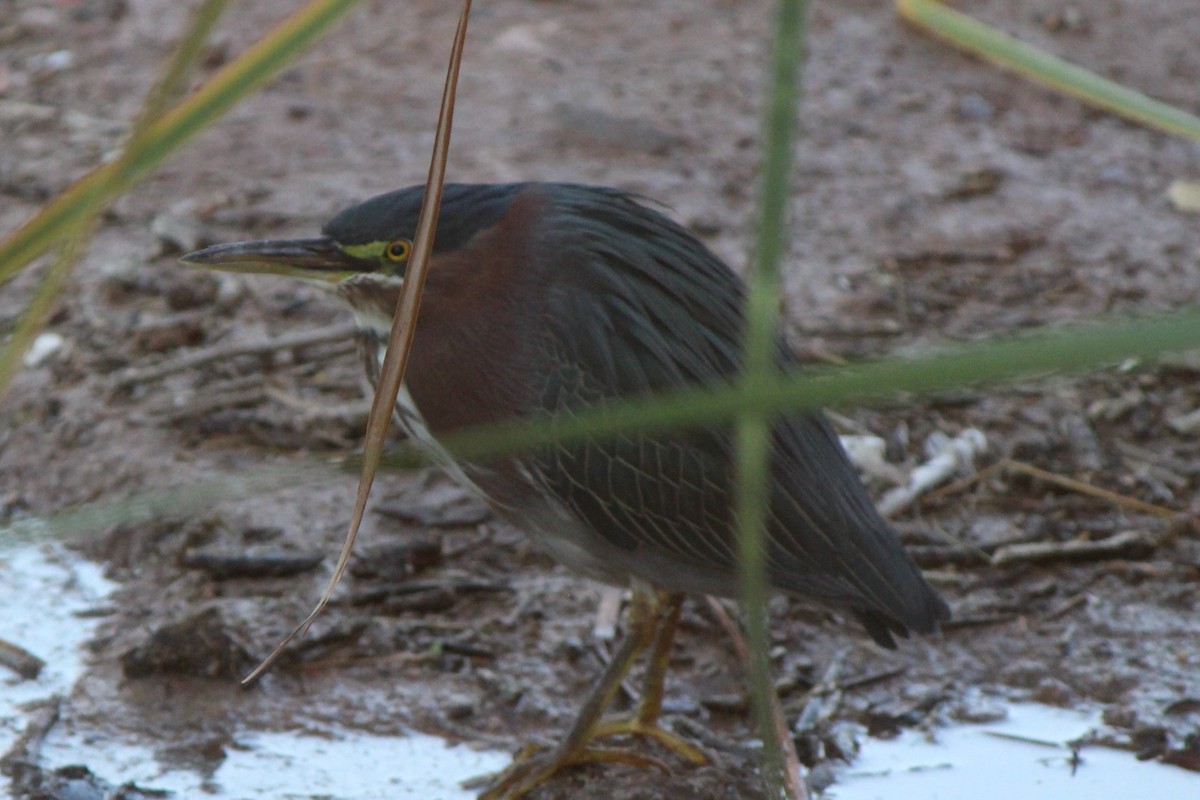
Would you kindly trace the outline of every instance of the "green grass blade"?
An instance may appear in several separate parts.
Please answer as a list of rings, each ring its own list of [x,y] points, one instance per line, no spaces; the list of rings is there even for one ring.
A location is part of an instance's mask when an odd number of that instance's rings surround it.
[[[749,386],[687,391],[617,404],[551,423],[508,424],[466,431],[444,440],[449,450],[459,458],[476,458],[557,443],[572,443],[639,430],[659,431],[728,423],[742,413],[762,415],[934,395],[964,386],[1013,381],[1052,373],[1075,373],[1112,365],[1129,358],[1153,358],[1172,352],[1200,349],[1200,310],[1192,310],[1146,319],[1111,320],[1080,327],[957,347],[911,359],[893,358],[846,367],[808,370],[801,374],[775,377]]]
[[[4,398],[13,376],[17,373],[23,357],[48,318],[63,285],[84,243],[84,234],[80,231],[66,239],[55,261],[51,264],[11,335],[0,352],[0,402]]]
[[[959,48],[1084,102],[1165,132],[1194,139],[1200,139],[1200,117],[1149,97],[1025,43],[946,6],[937,0],[896,0],[897,11],[908,22]]]
[[[750,388],[776,378],[775,352],[779,312],[778,291],[780,265],[788,246],[788,203],[791,195],[792,155],[801,83],[807,3],[802,0],[781,0],[777,13],[771,64],[770,89],[764,123],[764,162],[754,260],[748,286],[744,386]],[[770,797],[787,797],[784,787],[788,782],[773,716],[774,690],[768,657],[767,602],[768,588],[763,540],[769,503],[771,415],[748,412],[738,415],[735,427],[736,453],[734,513],[739,539],[741,598],[745,615],[752,703],[763,744],[763,773]]]
[[[148,124],[136,152],[132,152],[127,166],[111,163],[97,167],[60,194],[20,228],[0,242],[0,284],[8,280],[33,259],[50,250],[73,225],[95,213],[118,194],[145,177],[169,155],[223,114],[239,100],[261,87],[310,44],[323,34],[355,4],[356,0],[314,0],[277,25],[270,33],[225,67],[196,92]]]
[[[157,119],[182,92],[186,80],[198,61],[205,42],[228,4],[228,0],[205,0],[194,12],[188,31],[174,51],[170,61],[156,84],[148,94],[130,138],[134,143],[153,120]]]
[[[121,154],[96,190],[97,194],[115,196],[142,148],[150,125],[165,109],[194,64],[206,38],[226,5],[228,0],[206,0],[193,15],[188,29],[158,83],[148,94],[133,130],[123,148]],[[0,400],[4,396],[24,354],[47,318],[60,290],[90,235],[90,226],[101,207],[95,206],[58,232],[63,242],[58,256],[48,270],[8,343],[0,353]]]

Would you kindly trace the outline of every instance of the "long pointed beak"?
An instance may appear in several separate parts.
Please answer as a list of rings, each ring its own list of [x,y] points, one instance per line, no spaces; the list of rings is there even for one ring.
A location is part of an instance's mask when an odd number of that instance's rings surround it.
[[[251,241],[216,245],[181,256],[180,262],[207,268],[233,272],[259,274],[272,274],[337,283],[353,275],[373,271],[376,265],[368,260],[356,258],[346,253],[329,237],[306,239]]]

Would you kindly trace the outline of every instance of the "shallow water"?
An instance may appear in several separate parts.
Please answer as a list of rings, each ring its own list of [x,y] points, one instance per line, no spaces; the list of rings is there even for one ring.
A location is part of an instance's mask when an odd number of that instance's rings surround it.
[[[465,800],[475,795],[460,787],[461,781],[505,767],[509,755],[448,746],[442,739],[416,734],[403,737],[375,736],[333,727],[295,734],[242,730],[212,774],[161,764],[154,755],[155,742],[115,742],[69,719],[53,728],[40,750],[43,766],[50,768],[82,763],[111,784],[133,782],[141,787],[170,790],[180,797],[203,796],[216,799],[284,798]],[[1012,800],[1092,800],[1099,797],[1200,797],[1200,775],[1172,767],[1136,761],[1130,754],[1098,747],[1084,747],[1073,767],[1072,750],[1067,744],[1099,726],[1098,715],[1027,704],[1013,704],[1002,722],[937,729],[934,743],[919,731],[906,731],[894,740],[865,739],[859,758],[825,794],[833,800]],[[29,650],[48,664],[36,680],[23,680],[6,671],[0,678],[0,753],[8,750],[31,714],[26,704],[68,693],[84,669],[83,645],[93,633],[97,619],[80,614],[101,606],[114,585],[103,577],[100,568],[60,548],[27,545],[0,553],[0,584],[8,590],[0,595],[0,637]],[[8,787],[0,777],[0,794]]]
[[[0,752],[5,751],[23,728],[25,714],[19,706],[68,692],[83,672],[85,658],[80,646],[92,635],[98,619],[78,616],[101,605],[115,585],[104,578],[100,567],[60,548],[44,545],[26,545],[0,552],[0,585],[5,589],[0,595],[0,639],[23,648],[44,661],[45,665],[36,679],[26,680],[0,667]]]
[[[184,769],[161,767],[149,746],[87,743],[82,736],[53,737],[41,751],[48,766],[85,762],[93,772],[111,782],[134,781],[139,787],[173,791],[178,796],[246,800],[253,798],[321,798],[325,800],[389,800],[393,798],[420,798],[424,800],[468,800],[477,794],[460,788],[461,781],[504,768],[511,757],[504,753],[473,751],[466,747],[451,747],[439,738],[418,734],[401,737],[373,736],[330,728],[324,736],[290,733],[249,732],[237,738],[238,748],[228,748],[220,766],[210,775]]]
[[[1006,719],[995,723],[955,726],[936,730],[936,742],[930,742],[922,732],[909,730],[892,740],[865,739],[858,759],[825,794],[832,800],[1013,800],[1096,800],[1100,798],[1200,798],[1200,774],[1152,762],[1138,762],[1130,753],[1096,746],[1082,748],[1074,764],[1069,743],[1100,727],[1099,715],[1030,704],[1008,705]]]
[[[460,788],[461,781],[503,768],[509,761],[508,753],[474,751],[466,747],[451,747],[439,738],[415,734],[403,737],[373,736],[336,728],[301,734],[242,731],[213,774],[160,765],[153,752],[157,742],[115,742],[70,719],[53,727],[38,752],[46,769],[82,763],[97,776],[115,785],[134,781],[139,787],[174,791],[178,797],[238,798],[311,798],[378,800],[412,797],[427,800],[459,800],[476,796]],[[6,671],[0,678],[0,753],[6,752],[23,730],[30,714],[27,704],[69,693],[84,668],[83,644],[90,638],[98,620],[78,615],[103,604],[114,584],[104,579],[99,567],[59,548],[29,545],[0,553],[0,582],[7,590],[0,595],[0,637],[26,649],[47,662],[37,680],[24,680]],[[0,795],[7,794],[8,781],[0,776]]]

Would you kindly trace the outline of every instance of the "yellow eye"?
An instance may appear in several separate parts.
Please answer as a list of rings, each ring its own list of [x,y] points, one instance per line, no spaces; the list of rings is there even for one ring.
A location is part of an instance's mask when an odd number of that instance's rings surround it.
[[[411,243],[407,240],[403,239],[399,239],[389,243],[385,250],[385,255],[388,260],[395,263],[406,261],[410,255],[411,249]]]

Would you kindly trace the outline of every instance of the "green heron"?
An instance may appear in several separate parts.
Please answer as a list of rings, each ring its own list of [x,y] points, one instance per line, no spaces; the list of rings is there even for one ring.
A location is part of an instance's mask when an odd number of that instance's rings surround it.
[[[735,273],[683,227],[621,190],[572,184],[519,183],[499,185],[446,184],[426,287],[397,416],[410,435],[483,496],[499,516],[522,530],[560,562],[591,579],[634,589],[625,637],[564,741],[546,752],[524,751],[483,797],[518,797],[564,766],[599,761],[657,762],[625,751],[593,745],[598,738],[630,733],[653,738],[696,764],[705,761],[703,752],[658,724],[666,665],[684,592],[733,597],[737,591],[737,545],[731,517],[733,445],[728,425],[681,432],[632,434],[471,463],[451,463],[437,440],[468,426],[574,413],[613,401],[692,387],[726,385],[740,373],[745,286]],[[766,562],[773,587],[853,611],[875,642],[892,649],[895,635],[934,632],[950,611],[924,578],[887,523],[879,516],[829,424],[820,413],[783,415],[774,425]],[[231,271],[280,274],[315,280],[345,300],[355,315],[373,378],[388,337],[424,191],[420,185],[381,195],[336,214],[318,238],[221,244],[184,256],[187,263]],[[629,719],[601,719],[636,657],[650,649],[641,702]],[[796,369],[796,359],[780,344],[777,359],[783,369]]]

